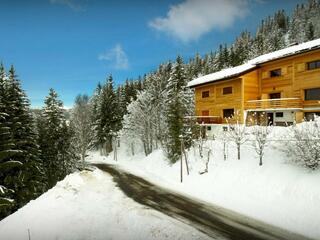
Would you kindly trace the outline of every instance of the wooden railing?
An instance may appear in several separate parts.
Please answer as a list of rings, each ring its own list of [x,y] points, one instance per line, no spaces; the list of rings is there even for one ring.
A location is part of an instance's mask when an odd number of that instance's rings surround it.
[[[219,116],[189,116],[191,117],[186,117],[186,119],[195,119],[198,124],[221,124],[222,122],[222,118]]]
[[[197,122],[200,124],[221,124],[222,122],[222,118],[218,116],[197,116]]]
[[[271,99],[255,100],[251,100],[246,102],[245,105],[245,109],[248,110],[260,110],[279,109],[301,109],[302,107],[302,100],[298,98],[281,98],[277,99]]]

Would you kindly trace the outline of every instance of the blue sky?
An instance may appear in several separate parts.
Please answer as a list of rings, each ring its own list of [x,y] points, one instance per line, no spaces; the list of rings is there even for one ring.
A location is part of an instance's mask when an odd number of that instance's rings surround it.
[[[72,106],[75,96],[80,93],[85,93],[91,95],[98,82],[103,82],[108,74],[113,74],[116,83],[121,83],[127,78],[135,78],[153,70],[161,63],[170,60],[174,60],[177,54],[181,54],[186,60],[198,52],[202,54],[217,49],[220,43],[230,43],[244,29],[254,32],[260,21],[266,16],[272,14],[279,9],[284,9],[289,13],[297,4],[305,1],[287,0],[278,1],[274,0],[145,0],[49,0],[0,0],[1,4],[0,9],[0,59],[7,68],[13,63],[34,108],[42,106],[44,98],[47,94],[50,87],[55,88],[66,106]]]

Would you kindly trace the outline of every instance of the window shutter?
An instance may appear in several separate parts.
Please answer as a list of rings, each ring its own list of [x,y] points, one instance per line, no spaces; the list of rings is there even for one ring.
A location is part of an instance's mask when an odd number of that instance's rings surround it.
[[[284,67],[281,69],[282,75],[286,75],[287,73],[287,67]]]
[[[305,71],[305,63],[301,63],[297,64],[297,71],[300,72]]]
[[[268,77],[268,72],[267,71],[263,71],[262,74],[262,79],[268,78],[269,76]]]

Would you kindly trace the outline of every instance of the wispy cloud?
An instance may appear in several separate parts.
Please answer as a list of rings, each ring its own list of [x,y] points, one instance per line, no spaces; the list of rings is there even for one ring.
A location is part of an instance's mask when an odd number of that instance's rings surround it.
[[[160,32],[163,32],[183,42],[190,42],[199,39],[204,34],[216,29],[224,29],[231,26],[236,20],[245,16],[248,14],[248,4],[250,0],[186,0],[179,4],[171,6],[166,17],[158,17],[149,22],[150,27]]]
[[[116,46],[109,50],[104,53],[100,54],[98,57],[99,60],[104,60],[109,62],[111,66],[112,67],[119,70],[125,70],[129,68],[129,61],[127,55],[120,44],[116,44]]]
[[[67,6],[71,9],[75,11],[84,11],[85,9],[83,5],[82,6],[83,1],[81,2],[78,1],[80,0],[50,0],[50,3],[54,4],[58,4]]]

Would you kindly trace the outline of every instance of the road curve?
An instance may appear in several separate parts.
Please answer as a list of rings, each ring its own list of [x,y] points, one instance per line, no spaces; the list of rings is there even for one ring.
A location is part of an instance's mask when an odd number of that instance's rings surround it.
[[[311,239],[264,223],[239,214],[232,211],[179,194],[165,188],[156,185],[142,178],[123,170],[112,164],[98,163],[92,165],[110,174],[117,185],[127,196],[139,203],[150,207],[190,225],[214,239],[247,240],[311,240]]]

